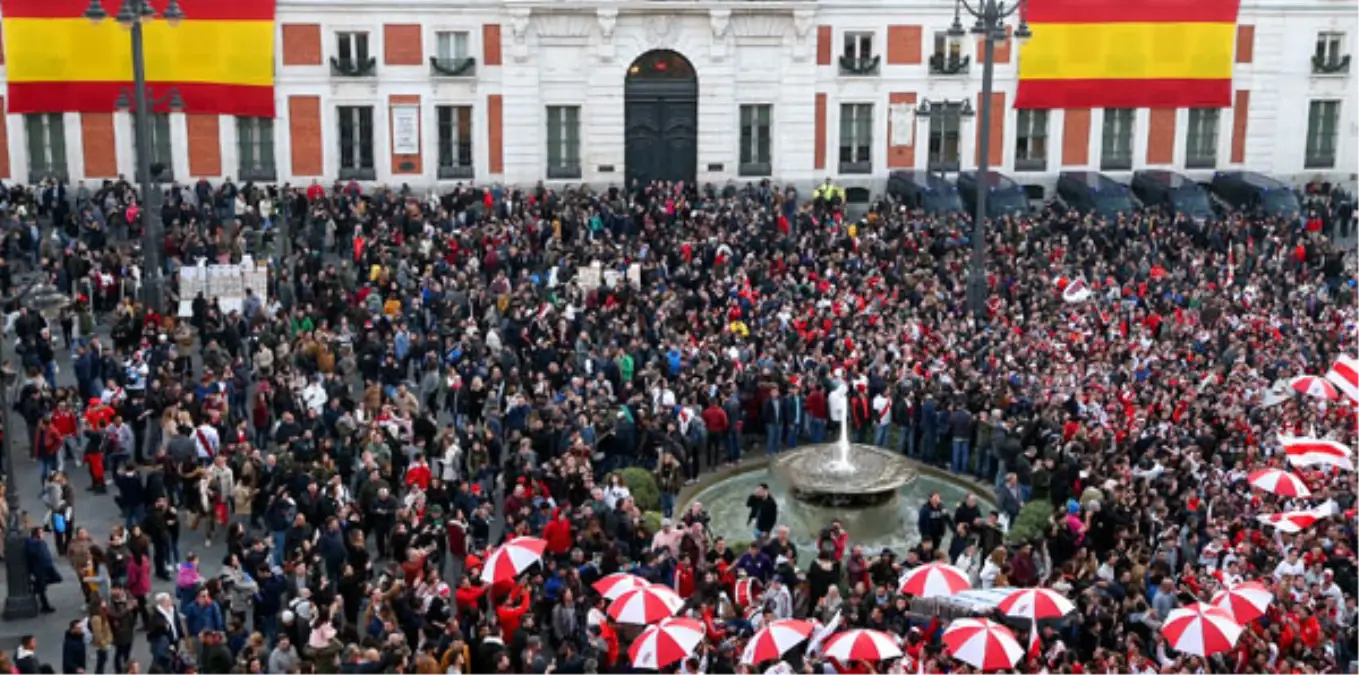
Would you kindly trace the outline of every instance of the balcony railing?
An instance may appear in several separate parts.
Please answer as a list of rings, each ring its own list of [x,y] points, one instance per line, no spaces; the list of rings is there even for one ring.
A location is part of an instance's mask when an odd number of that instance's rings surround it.
[[[970,66],[970,57],[965,55],[948,55],[937,53],[930,57],[930,73],[936,75],[958,75],[968,73]]]
[[[841,75],[862,76],[878,75],[880,60],[880,56],[876,56],[868,57],[858,57],[842,56],[839,62]]]
[[[456,58],[431,56],[429,61],[433,75],[445,77],[471,77],[475,75],[476,59],[471,57]]]
[[[1312,70],[1314,74],[1322,75],[1343,74],[1348,72],[1351,58],[1349,55],[1327,58],[1320,55],[1314,55],[1312,58]]]
[[[333,56],[330,61],[332,74],[336,76],[349,77],[370,77],[375,75],[376,65],[376,58],[356,59],[343,59]]]

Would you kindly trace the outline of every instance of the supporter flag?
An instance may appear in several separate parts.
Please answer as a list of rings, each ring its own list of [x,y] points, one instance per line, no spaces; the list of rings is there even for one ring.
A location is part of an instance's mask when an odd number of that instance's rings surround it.
[[[1092,296],[1093,292],[1083,278],[1077,278],[1066,285],[1063,291],[1063,298],[1065,302],[1074,304],[1083,302],[1087,300]]]
[[[1359,403],[1359,359],[1346,355],[1340,355],[1326,375],[1326,379],[1336,386],[1339,391],[1353,402]]]
[[[275,0],[179,0],[185,19],[173,27],[160,17],[143,25],[147,85],[153,98],[162,99],[154,110],[167,113],[172,88],[183,102],[182,112],[257,117],[274,117]],[[82,16],[89,0],[1,0],[9,113],[113,112],[122,93],[132,96],[131,37],[114,18],[121,5],[118,1],[102,3],[111,16],[97,25]],[[150,0],[159,13],[165,11],[169,0]]]
[[[1152,2],[1129,2],[1125,0],[1028,0],[1025,14],[1033,36],[1019,51],[1019,86],[1014,107],[1036,109],[1081,108],[1223,108],[1232,106],[1232,71],[1239,0],[1159,0]]]

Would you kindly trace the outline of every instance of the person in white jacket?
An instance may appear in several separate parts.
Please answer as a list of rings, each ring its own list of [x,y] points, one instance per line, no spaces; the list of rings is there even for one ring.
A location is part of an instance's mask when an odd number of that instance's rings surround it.
[[[981,584],[981,588],[988,589],[995,587],[996,578],[1000,575],[1008,557],[1006,550],[1002,547],[998,547],[989,555],[982,567],[979,577]]]
[[[980,574],[982,567],[981,556],[975,543],[967,545],[954,562],[955,566],[966,574],[972,587],[981,587],[981,578]],[[994,575],[991,580],[994,582]]]

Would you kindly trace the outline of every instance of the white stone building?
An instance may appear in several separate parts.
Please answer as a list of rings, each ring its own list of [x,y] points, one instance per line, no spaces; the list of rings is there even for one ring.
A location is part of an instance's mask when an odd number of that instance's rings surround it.
[[[277,16],[276,117],[273,121],[171,113],[157,118],[156,150],[180,182],[226,176],[299,183],[353,176],[386,184],[421,186],[465,180],[526,184],[542,180],[618,185],[634,174],[713,181],[763,177],[808,184],[829,175],[845,185],[880,186],[892,169],[965,169],[976,166],[978,118],[957,115],[962,101],[977,109],[982,74],[974,42],[952,45],[942,35],[954,18],[952,2],[852,0],[593,0],[278,0]],[[1355,77],[1349,63],[1358,27],[1354,3],[1329,0],[1243,0],[1238,21],[1233,109],[1014,111],[1018,46],[999,48],[996,62],[991,161],[1024,184],[1050,185],[1058,170],[1080,167],[1119,173],[1147,167],[1172,167],[1198,177],[1222,168],[1249,168],[1302,181],[1317,175],[1352,181],[1359,138]],[[88,180],[135,172],[130,115],[69,115],[9,116],[3,130],[8,174],[21,180],[50,171]],[[915,114],[925,100],[936,114]]]

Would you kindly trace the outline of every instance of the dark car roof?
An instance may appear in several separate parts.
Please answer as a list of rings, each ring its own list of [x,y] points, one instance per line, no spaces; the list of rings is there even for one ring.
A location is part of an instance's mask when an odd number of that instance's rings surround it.
[[[995,171],[988,171],[985,182],[990,190],[1002,189],[1019,189],[1019,185],[1014,180],[999,172]],[[966,178],[970,180],[977,181],[978,176],[975,170],[960,172],[959,179]]]
[[[1189,188],[1200,187],[1193,180],[1182,174],[1173,171],[1165,170],[1140,170],[1135,173],[1135,177],[1142,177],[1154,182],[1166,188],[1173,190],[1184,188]]]
[[[1094,192],[1127,187],[1098,171],[1063,171],[1059,174],[1059,178],[1073,180],[1083,185]]]
[[[1286,184],[1276,179],[1257,172],[1245,171],[1227,171],[1215,173],[1214,180],[1235,180],[1250,186],[1267,190],[1282,189],[1289,188]]]
[[[940,174],[921,169],[894,171],[889,175],[889,179],[898,179],[907,181],[923,187],[931,191],[952,191],[956,189],[952,182]]]

